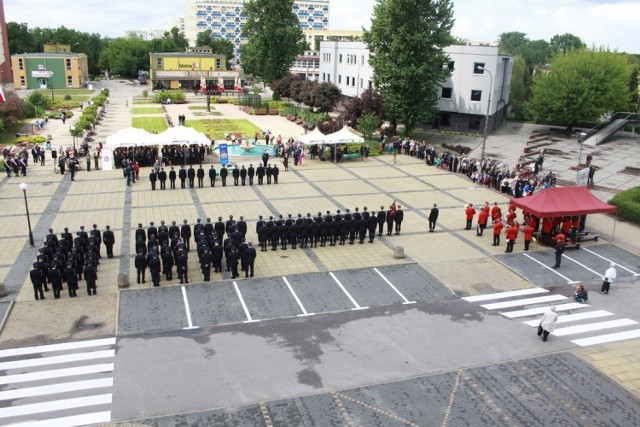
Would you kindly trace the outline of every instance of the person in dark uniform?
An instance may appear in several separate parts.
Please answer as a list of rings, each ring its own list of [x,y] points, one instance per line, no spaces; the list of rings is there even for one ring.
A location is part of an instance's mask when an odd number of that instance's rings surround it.
[[[207,246],[200,257],[200,263],[205,282],[210,282],[210,277],[211,269],[213,262],[213,256],[211,252]]]
[[[348,221],[344,219],[339,222],[338,228],[339,244],[340,245],[345,245],[348,234],[349,228],[349,221]]]
[[[279,240],[280,228],[281,228],[277,223],[273,223],[275,224],[270,228],[270,238],[272,249],[272,251],[276,251]]]
[[[55,251],[57,249],[58,245],[58,239],[54,232],[53,233],[53,229],[49,229],[49,233],[46,237],[45,239],[46,243],[51,249]]]
[[[134,262],[136,270],[137,276],[137,284],[145,283],[145,277],[147,265],[145,254],[141,250],[135,257]]]
[[[232,275],[232,279],[234,279],[238,277],[239,276],[238,271],[238,258],[239,256],[238,252],[234,246],[232,246],[230,251],[228,254],[228,264]]]
[[[259,165],[256,171],[256,173],[258,180],[258,185],[263,185],[263,181],[265,173],[265,167],[264,167],[261,165]]]
[[[63,270],[62,275],[63,278],[67,284],[68,291],[70,297],[77,297],[78,281],[76,271],[74,267],[72,262],[68,262],[66,268]]]
[[[245,277],[254,277],[254,266],[257,253],[251,242],[249,242],[247,248],[243,254],[243,259],[245,266]]]
[[[221,168],[220,173],[220,177],[222,182],[222,186],[225,187],[226,185],[226,181],[228,173],[228,168],[227,170],[226,165],[225,165]]]
[[[380,210],[377,215],[378,232],[378,236],[382,236],[383,231],[385,222],[386,222],[386,213],[384,207],[385,206],[381,206]]]
[[[176,189],[175,184],[177,176],[173,166],[172,165],[170,172],[169,171],[170,188],[172,189]]]
[[[434,203],[433,207],[430,211],[429,218],[428,217],[429,225],[429,232],[434,232],[439,213],[439,209],[437,208],[437,204]]]
[[[214,272],[218,273],[222,271],[223,248],[217,240],[216,240],[211,250],[212,256],[212,263],[214,270]]]
[[[34,290],[35,300],[41,300],[45,299],[43,289],[43,285],[46,281],[46,278],[42,270],[34,264],[33,268],[30,272],[30,277]]]
[[[163,252],[161,256],[162,262],[162,269],[164,274],[167,281],[172,281],[172,271],[174,264],[173,254],[169,248]]]
[[[147,235],[149,240],[151,240],[153,238],[157,238],[158,232],[158,230],[153,221],[151,221],[148,228],[147,229]]]
[[[157,177],[154,169],[151,169],[151,171],[149,175],[149,179],[151,183],[151,189],[154,190],[156,189],[156,185]]]
[[[215,187],[215,183],[217,175],[217,173],[212,164],[208,173],[208,174],[210,181],[210,183],[211,187]]]
[[[240,170],[241,185],[244,186],[246,185],[247,169],[246,170],[243,164]]]
[[[184,189],[186,188],[185,181],[186,183],[187,176],[187,172],[184,166],[183,165],[179,171],[178,176],[181,182],[181,188]]]
[[[262,252],[266,252],[267,248],[267,244],[269,236],[269,227],[267,227],[265,223],[259,229],[257,233],[261,250]]]
[[[279,169],[276,162],[274,165],[272,169],[272,172],[274,184],[278,184]]]
[[[176,263],[178,275],[179,281],[180,279],[180,284],[187,283],[188,285],[188,259],[186,254],[183,250],[183,252],[179,253],[176,259]]]
[[[225,224],[222,220],[222,216],[218,217],[218,221],[214,224],[214,230],[218,241],[222,242],[225,232]]]
[[[367,219],[361,217],[359,221],[358,222],[358,232],[359,244],[363,244],[366,237],[367,232],[368,228],[368,223]]]
[[[183,220],[183,224],[181,227],[181,237],[185,245],[187,251],[191,250],[190,249],[190,239],[192,234],[191,229],[186,219]]]
[[[239,181],[240,173],[239,169],[237,167],[232,170],[232,175],[234,183],[234,186],[238,186],[239,185]]]
[[[160,287],[161,262],[160,258],[157,253],[153,253],[149,259],[148,264],[150,271],[152,282],[154,287]]]
[[[262,155],[262,157],[263,167],[266,169],[268,163],[269,157],[269,153],[266,151],[264,151]]]
[[[397,209],[394,215],[395,230],[395,234],[398,235],[400,234],[402,221],[403,221],[403,212],[400,205],[398,205]]]
[[[555,265],[552,267],[555,269],[559,268],[561,264],[562,256],[563,253],[565,249],[565,245],[562,239],[557,239],[556,244],[554,248],[555,256]]]
[[[160,183],[160,188],[161,190],[165,190],[166,188],[167,172],[166,172],[163,167],[158,173],[158,179]]]
[[[187,176],[189,181],[189,186],[190,188],[194,188],[195,184],[195,177],[196,173],[194,168],[193,167],[191,164],[187,172]]]
[[[84,272],[87,288],[87,292],[89,296],[96,295],[97,285],[96,283],[97,279],[97,269],[92,263],[88,263],[84,268]]]
[[[90,236],[94,238],[95,240],[94,242],[96,246],[98,259],[102,258],[101,257],[100,250],[100,244],[101,246],[103,240],[101,231],[97,228],[97,224],[93,224],[93,228],[90,232]]]
[[[60,298],[60,293],[62,289],[62,273],[57,263],[53,261],[49,269],[48,278],[52,286],[54,296],[55,300]]]
[[[205,172],[201,165],[200,166],[197,171],[198,184],[198,188],[203,188],[203,181],[205,174]]]
[[[349,222],[349,244],[352,245],[354,244],[356,235],[358,229],[359,223],[358,225],[358,220],[354,218],[352,218]]]
[[[253,180],[255,173],[255,169],[251,163],[247,171],[247,173],[249,180],[249,185],[253,185]]]
[[[268,164],[265,169],[265,172],[267,180],[267,184],[271,184],[272,181],[273,169],[271,166],[271,164]]]
[[[387,211],[386,215],[387,231],[387,235],[391,235],[393,230],[394,218],[394,211],[391,209]]]
[[[376,234],[376,230],[378,223],[377,216],[376,218],[375,212],[372,212],[370,216],[366,219],[367,223],[369,238],[369,243],[373,243]]]

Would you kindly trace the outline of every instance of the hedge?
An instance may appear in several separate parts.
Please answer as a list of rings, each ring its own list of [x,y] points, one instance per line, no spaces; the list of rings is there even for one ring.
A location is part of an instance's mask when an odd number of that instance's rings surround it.
[[[640,225],[640,186],[638,186],[619,193],[610,200],[608,204],[614,205],[618,207],[618,214],[619,218]]]

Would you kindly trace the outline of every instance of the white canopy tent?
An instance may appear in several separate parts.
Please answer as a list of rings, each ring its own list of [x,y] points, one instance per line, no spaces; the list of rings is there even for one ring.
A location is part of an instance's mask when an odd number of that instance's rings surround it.
[[[112,135],[108,136],[105,141],[105,148],[113,149],[120,147],[143,145],[153,145],[152,140],[156,135],[150,133],[142,129],[130,127],[118,131]]]
[[[211,141],[205,134],[197,131],[193,128],[184,126],[179,126],[175,127],[172,127],[161,133],[153,135],[153,144],[145,144],[148,145],[172,145],[176,144],[183,145],[210,145]]]
[[[338,131],[328,135],[326,135],[327,142],[324,142],[324,144],[334,144],[357,143],[363,143],[365,142],[364,138],[357,134],[357,133],[347,126],[344,127]]]
[[[299,141],[307,145],[310,144],[325,144],[327,140],[327,136],[325,135],[316,127],[314,130],[306,134],[302,135],[298,138]]]

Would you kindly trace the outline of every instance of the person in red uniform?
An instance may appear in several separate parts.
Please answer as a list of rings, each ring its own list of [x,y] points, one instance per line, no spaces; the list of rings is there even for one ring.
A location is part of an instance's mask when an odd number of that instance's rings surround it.
[[[499,217],[493,224],[493,242],[492,246],[499,246],[500,242],[500,235],[504,225]]]
[[[553,227],[553,219],[551,218],[545,218],[543,219],[542,228],[542,233],[543,237],[548,238],[550,238]]]
[[[562,228],[562,233],[566,235],[569,235],[571,230],[572,224],[571,218],[569,217],[565,217],[562,219],[562,223],[561,230]]]
[[[516,217],[516,214],[515,209],[510,208],[508,212],[506,220],[507,224],[512,224]]]
[[[554,239],[556,242],[560,240],[564,246],[565,244],[566,246],[566,236],[564,233],[560,232],[555,235]]]
[[[477,235],[482,237],[483,233],[483,232],[486,227],[489,215],[489,208],[481,210],[478,214],[477,227]]]
[[[473,218],[476,213],[476,211],[473,207],[473,203],[469,203],[465,210],[466,218],[466,225],[465,229],[470,231],[472,224]]]
[[[494,206],[491,209],[491,217],[494,222],[496,221],[496,218],[500,216],[501,212],[497,202],[494,202]]]
[[[513,252],[513,248],[518,234],[518,229],[519,227],[515,225],[510,225],[512,226],[507,225],[507,228],[505,232],[507,242],[507,246],[505,252],[509,253]]]
[[[529,250],[529,245],[533,237],[534,232],[535,230],[533,226],[532,228],[531,222],[530,222],[525,225],[523,232],[524,230],[524,250],[527,251]]]

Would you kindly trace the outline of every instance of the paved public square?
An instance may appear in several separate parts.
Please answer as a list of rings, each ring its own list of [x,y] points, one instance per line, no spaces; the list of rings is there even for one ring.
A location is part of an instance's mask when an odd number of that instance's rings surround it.
[[[0,276],[9,294],[0,301],[0,316],[5,317],[0,336],[0,365],[9,393],[0,403],[0,424],[67,417],[71,425],[133,420],[144,425],[630,425],[638,420],[640,385],[640,318],[633,309],[640,300],[637,288],[640,265],[637,228],[602,216],[589,217],[587,225],[601,234],[599,241],[585,243],[579,251],[567,251],[560,270],[552,270],[553,252],[540,245],[525,253],[521,239],[512,254],[491,245],[490,231],[481,237],[464,229],[464,205],[497,201],[506,212],[507,196],[473,184],[463,176],[439,171],[411,157],[386,155],[339,164],[306,160],[303,166],[281,171],[278,185],[209,187],[151,191],[147,169],[140,170],[140,181],[128,188],[120,170],[79,172],[75,181],[55,173],[49,156],[46,166],[30,165],[28,177],[0,179],[0,243],[3,247]],[[140,224],[202,220],[243,216],[249,225],[248,240],[257,245],[255,226],[258,216],[294,215],[368,207],[369,212],[388,207],[395,198],[405,212],[401,235],[376,236],[374,243],[258,252],[254,278],[231,279],[229,272],[212,273],[212,282],[204,283],[193,252],[189,255],[190,284],[162,280],[160,289],[135,281],[133,230]],[[110,225],[117,239],[112,260],[103,256],[98,271],[98,295],[88,297],[81,281],[77,298],[34,300],[28,272],[38,250],[28,245],[24,200],[19,183],[27,182],[30,220],[37,245],[49,230]],[[144,89],[129,82],[104,82],[112,90],[106,114],[93,147],[115,131],[131,126],[133,97]],[[45,370],[49,363],[71,371],[55,377],[79,379],[77,370],[97,376],[91,397],[80,385],[30,395],[30,389],[58,384],[49,378],[25,380],[31,369]],[[305,132],[284,118],[247,115],[233,105],[213,105],[226,118],[245,118],[285,139]],[[490,152],[514,163],[528,137],[509,125],[487,141]],[[532,327],[543,305],[557,304],[566,324],[543,346]],[[618,278],[609,297],[598,295],[601,275],[611,261],[618,264]],[[52,134],[54,147],[72,145],[67,125],[51,121],[44,132]],[[570,306],[574,283],[584,283],[590,292],[589,306]],[[200,118],[187,106],[205,102],[198,97],[187,104],[167,106],[170,116],[187,115],[187,120]],[[434,202],[441,208],[436,233],[428,233],[427,219]],[[118,290],[118,274],[129,275],[130,289]],[[567,159],[548,157],[544,166],[560,168]],[[394,259],[394,248],[403,247],[405,258]],[[626,159],[632,163],[640,151],[636,146]],[[468,138],[466,144],[479,146],[481,138]],[[51,410],[45,403],[59,400],[63,403]],[[95,358],[100,368],[84,366]],[[616,174],[604,169],[602,177]],[[43,358],[41,365],[28,358]]]

